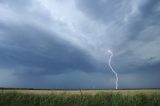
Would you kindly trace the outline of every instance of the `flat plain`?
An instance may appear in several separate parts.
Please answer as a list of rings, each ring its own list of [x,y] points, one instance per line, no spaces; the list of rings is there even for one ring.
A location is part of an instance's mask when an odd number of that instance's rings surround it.
[[[0,106],[160,106],[160,90],[158,89],[151,89],[131,90],[27,90],[5,89],[1,89],[0,92]]]
[[[133,95],[142,94],[149,95],[156,94],[160,95],[160,89],[148,89],[132,90],[9,90],[1,89],[1,91],[0,89],[1,93],[10,93],[14,92],[26,94],[50,94],[63,95],[61,94],[66,95],[77,95],[81,94],[79,95],[83,94],[96,95],[98,93],[109,93],[116,94],[129,95]]]

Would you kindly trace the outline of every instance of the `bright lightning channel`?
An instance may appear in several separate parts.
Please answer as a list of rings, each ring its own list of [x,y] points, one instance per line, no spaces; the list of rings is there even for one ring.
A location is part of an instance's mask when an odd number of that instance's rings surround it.
[[[118,75],[116,71],[112,68],[111,62],[113,55],[112,51],[110,50],[108,50],[108,53],[111,54],[109,58],[109,66],[112,71],[114,74],[116,78],[116,89],[118,89]]]

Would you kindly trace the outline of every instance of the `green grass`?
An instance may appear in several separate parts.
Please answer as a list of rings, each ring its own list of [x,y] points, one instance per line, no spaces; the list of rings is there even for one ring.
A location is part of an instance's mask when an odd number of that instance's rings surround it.
[[[141,94],[141,93],[133,95],[123,95],[120,93],[109,93],[104,92],[98,93],[94,95],[89,94],[77,95],[73,95],[59,94],[61,95],[53,94],[30,94],[14,92],[9,92],[7,93],[0,93],[0,106],[160,106],[160,95],[155,93],[147,95],[148,94]]]

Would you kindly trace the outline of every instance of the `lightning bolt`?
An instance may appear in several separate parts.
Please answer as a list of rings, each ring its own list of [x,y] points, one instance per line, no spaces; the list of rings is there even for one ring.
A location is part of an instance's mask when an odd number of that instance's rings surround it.
[[[116,71],[112,68],[111,62],[113,55],[112,51],[110,50],[108,50],[108,53],[111,54],[109,58],[109,66],[112,71],[114,74],[116,78],[116,89],[118,89],[118,75]]]

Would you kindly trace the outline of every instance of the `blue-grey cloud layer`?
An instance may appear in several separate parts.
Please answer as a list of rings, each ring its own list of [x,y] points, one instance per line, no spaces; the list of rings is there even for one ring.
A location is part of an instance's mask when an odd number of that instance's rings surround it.
[[[14,1],[10,0],[0,0],[0,14],[1,12],[0,21],[0,86],[11,87],[24,87],[47,88],[114,88],[115,84],[115,77],[107,65],[107,61],[109,56],[106,52],[107,49],[112,49],[114,56],[112,64],[119,75],[119,88],[152,88],[159,87],[160,63],[159,47],[160,45],[160,27],[159,23],[160,15],[160,4],[159,0],[130,0],[132,1],[124,0],[120,1],[116,0],[67,0],[69,1],[48,0],[44,1],[40,0],[30,0],[26,1],[18,0]]]

